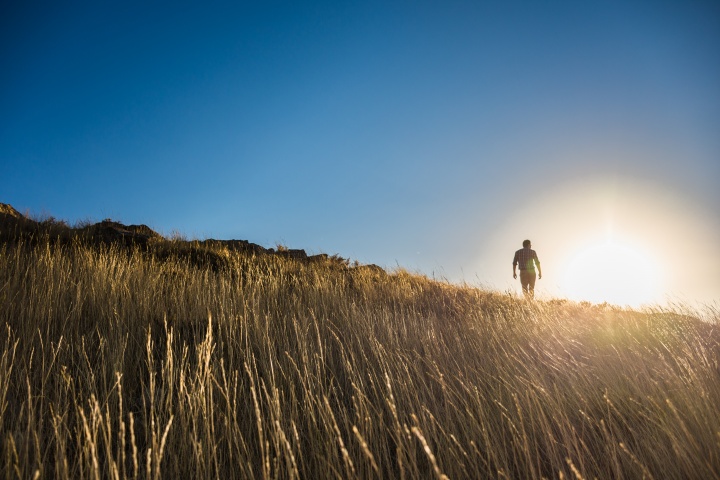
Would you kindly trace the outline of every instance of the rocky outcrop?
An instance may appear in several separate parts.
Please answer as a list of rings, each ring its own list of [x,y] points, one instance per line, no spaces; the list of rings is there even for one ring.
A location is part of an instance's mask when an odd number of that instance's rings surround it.
[[[288,258],[299,260],[306,260],[308,257],[305,250],[299,249],[284,249],[273,252],[277,255]]]
[[[369,275],[369,276],[386,275],[386,271],[381,267],[377,265],[373,264],[366,265],[359,265],[353,268],[357,273],[363,273]]]
[[[226,240],[206,239],[208,240],[198,241],[197,244],[213,248],[224,248],[231,252],[238,252],[254,254],[263,254],[270,253],[270,250],[258,245],[245,240]]]
[[[77,240],[89,244],[110,244],[140,247],[159,258],[184,256],[193,264],[218,270],[228,263],[226,256],[222,251],[233,252],[256,256],[271,255],[308,263],[313,263],[353,272],[373,275],[386,275],[385,270],[376,265],[351,265],[348,260],[336,255],[330,256],[326,254],[308,255],[304,249],[289,249],[284,247],[266,248],[246,240],[218,240],[214,239],[187,241],[168,240],[146,225],[127,225],[108,219],[98,223],[72,228],[63,221],[58,221],[51,217],[41,221],[36,221],[21,214],[9,204],[0,203],[0,241],[13,243],[21,237],[33,243],[40,238],[47,238],[53,242],[67,243]]]
[[[4,217],[8,217],[18,219],[24,218],[24,216],[18,212],[15,208],[8,204],[0,203],[0,215]]]
[[[129,245],[133,244],[144,245],[153,240],[162,240],[163,237],[146,225],[126,225],[107,219],[103,221],[80,229],[83,235],[104,243],[112,243],[117,242]]]

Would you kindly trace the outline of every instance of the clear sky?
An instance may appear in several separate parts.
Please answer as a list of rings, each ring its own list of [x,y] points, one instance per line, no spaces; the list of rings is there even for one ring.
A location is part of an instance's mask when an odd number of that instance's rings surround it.
[[[127,223],[144,223],[167,235],[174,230],[194,238],[244,239],[269,247],[279,243],[313,253],[323,252],[501,290],[517,290],[510,261],[524,238],[530,238],[544,266],[539,294],[565,295],[589,273],[587,249],[607,241],[629,250],[620,278],[642,269],[658,282],[649,301],[669,298],[720,301],[720,1],[444,1],[36,2],[3,2],[0,8],[0,201],[33,214],[49,214],[71,222],[111,218]],[[648,284],[647,276],[632,281]]]

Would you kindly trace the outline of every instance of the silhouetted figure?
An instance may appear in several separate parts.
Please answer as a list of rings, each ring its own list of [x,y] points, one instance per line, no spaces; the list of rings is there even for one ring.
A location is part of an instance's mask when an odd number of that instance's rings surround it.
[[[520,268],[520,278],[523,291],[526,299],[534,299],[534,289],[536,278],[536,266],[537,268],[537,278],[540,279],[542,278],[541,266],[535,251],[531,249],[531,244],[530,240],[524,240],[522,249],[516,251],[513,260],[513,278],[517,280],[516,266]]]

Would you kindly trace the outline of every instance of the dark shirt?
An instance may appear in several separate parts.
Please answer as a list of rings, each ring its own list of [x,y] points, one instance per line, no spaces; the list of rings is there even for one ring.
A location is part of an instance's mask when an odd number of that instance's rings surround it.
[[[540,266],[540,262],[535,251],[529,248],[524,248],[515,252],[513,262],[513,266],[518,265],[520,270],[526,270],[534,272],[535,270],[535,265]]]

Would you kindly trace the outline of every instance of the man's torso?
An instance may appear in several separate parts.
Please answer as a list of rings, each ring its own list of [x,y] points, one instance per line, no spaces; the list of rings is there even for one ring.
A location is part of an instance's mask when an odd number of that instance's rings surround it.
[[[537,257],[536,252],[529,248],[524,248],[519,250],[515,254],[515,258],[521,271],[525,270],[535,272],[535,264]]]

